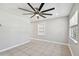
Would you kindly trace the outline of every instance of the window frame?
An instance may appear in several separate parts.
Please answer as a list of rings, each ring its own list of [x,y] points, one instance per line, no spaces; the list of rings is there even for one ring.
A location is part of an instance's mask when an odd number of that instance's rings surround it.
[[[78,32],[77,34],[78,31],[78,11],[75,11],[75,12],[71,18],[70,17],[69,26],[69,38],[72,40],[76,43],[78,43]],[[71,27],[70,22],[70,21],[74,19],[75,19],[75,15],[77,18],[76,17],[77,21],[77,24],[74,23]],[[76,14],[76,13],[77,13],[77,14]]]

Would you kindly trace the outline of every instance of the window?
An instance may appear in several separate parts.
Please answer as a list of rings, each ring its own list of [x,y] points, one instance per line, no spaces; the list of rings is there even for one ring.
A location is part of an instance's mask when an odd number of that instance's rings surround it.
[[[38,26],[38,35],[44,35],[45,33],[45,23],[39,23]]]
[[[78,37],[78,11],[76,11],[74,15],[72,17],[69,22],[69,33],[70,39],[74,40],[72,41],[77,41]]]

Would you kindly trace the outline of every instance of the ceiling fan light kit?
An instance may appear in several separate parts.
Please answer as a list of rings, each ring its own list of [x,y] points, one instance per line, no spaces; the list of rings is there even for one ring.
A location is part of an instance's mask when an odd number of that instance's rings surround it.
[[[24,8],[17,8],[24,11],[31,12],[29,13],[25,13],[22,15],[32,15],[31,18],[35,16],[36,16],[38,20],[40,15],[41,17],[46,18],[45,15],[53,16],[52,15],[54,14],[44,13],[55,9],[54,7],[52,8],[51,8],[41,11],[45,3],[41,3],[39,7],[40,8],[35,8],[29,3],[27,3],[28,5],[32,10],[33,11],[28,10]]]

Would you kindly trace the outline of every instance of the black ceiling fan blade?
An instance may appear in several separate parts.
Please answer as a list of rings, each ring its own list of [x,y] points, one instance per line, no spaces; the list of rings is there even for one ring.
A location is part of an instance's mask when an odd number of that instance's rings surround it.
[[[54,15],[52,14],[46,13],[42,13],[42,15]]]
[[[35,16],[37,14],[33,14],[35,15],[31,16],[31,18]]]
[[[39,14],[41,17],[46,18],[46,17],[40,14]]]
[[[24,15],[33,15],[33,13],[23,13],[25,14],[21,14]]]
[[[40,12],[45,12],[50,11],[55,9],[56,8],[52,8],[48,9]]]
[[[40,8],[39,6],[39,10],[40,12],[45,3],[41,3]]]
[[[18,9],[30,12],[34,12],[23,8],[18,8]]]
[[[34,12],[35,10],[33,7],[30,3],[27,3],[32,9]]]

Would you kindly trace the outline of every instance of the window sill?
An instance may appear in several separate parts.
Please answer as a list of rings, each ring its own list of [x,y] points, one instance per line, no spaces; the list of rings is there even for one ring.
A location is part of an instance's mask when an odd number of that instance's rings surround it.
[[[70,37],[70,38],[73,42],[77,44],[78,42],[78,41]]]

